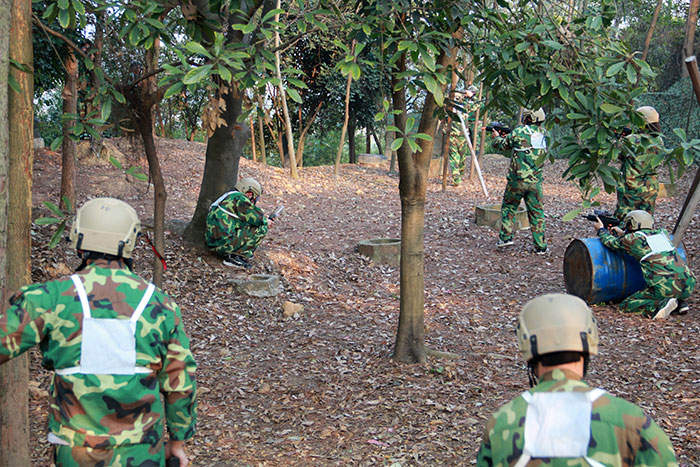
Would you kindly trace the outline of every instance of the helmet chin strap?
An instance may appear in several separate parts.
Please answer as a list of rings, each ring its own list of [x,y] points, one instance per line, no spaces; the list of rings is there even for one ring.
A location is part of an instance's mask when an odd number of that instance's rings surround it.
[[[528,371],[527,369],[529,386],[531,388],[537,385],[539,380],[535,373],[535,364],[533,363],[528,363]]]

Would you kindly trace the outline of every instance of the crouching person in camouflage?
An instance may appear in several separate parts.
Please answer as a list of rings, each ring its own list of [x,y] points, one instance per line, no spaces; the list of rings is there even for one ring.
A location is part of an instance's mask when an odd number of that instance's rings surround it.
[[[501,227],[497,247],[504,247],[513,245],[513,234],[516,213],[520,202],[524,199],[533,238],[536,254],[547,254],[547,244],[545,238],[545,224],[542,198],[543,194],[542,187],[543,176],[542,172],[543,156],[547,151],[546,140],[541,125],[545,119],[545,113],[541,107],[536,111],[525,109],[522,115],[522,125],[517,126],[512,132],[504,136],[500,136],[496,130],[493,131],[494,141],[494,147],[503,150],[512,149],[512,156],[501,208]]]
[[[211,205],[206,220],[206,226],[205,237],[208,248],[223,259],[223,264],[227,266],[248,268],[252,267],[250,261],[255,250],[262,241],[268,230],[268,221],[263,212],[256,204],[262,193],[262,187],[255,179],[247,177],[242,179],[235,185],[235,189],[224,194]]]
[[[638,313],[657,319],[667,318],[671,313],[685,314],[689,311],[686,300],[693,292],[697,280],[671,242],[665,229],[654,229],[652,216],[647,211],[635,210],[625,215],[619,227],[612,228],[614,235],[607,230],[599,219],[593,224],[603,245],[611,249],[625,252],[639,261],[644,279],[647,287],[631,295],[621,302],[620,309],[625,312]]]
[[[78,211],[69,238],[83,260],[76,273],[50,282],[25,286],[10,298],[10,308],[0,316],[0,365],[39,343],[43,358],[42,366],[54,372],[50,387],[49,442],[53,444],[55,461],[57,466],[164,466],[166,458],[177,457],[183,467],[189,463],[184,448],[185,441],[194,435],[196,414],[195,365],[178,306],[162,291],[133,273],[131,255],[141,227],[136,213],[127,203],[111,198],[97,198],[88,202]],[[169,442],[164,444],[163,433],[165,423],[169,432]]]
[[[599,341],[597,324],[589,307],[579,298],[564,294],[550,294],[533,299],[525,305],[520,314],[517,327],[517,338],[521,356],[527,362],[531,388],[499,409],[491,418],[486,427],[477,459],[477,466],[510,466],[523,467],[527,465],[589,465],[595,467],[627,465],[677,467],[674,451],[669,439],[659,426],[637,406],[602,390],[589,387],[582,379],[586,372],[590,356],[597,354]]]

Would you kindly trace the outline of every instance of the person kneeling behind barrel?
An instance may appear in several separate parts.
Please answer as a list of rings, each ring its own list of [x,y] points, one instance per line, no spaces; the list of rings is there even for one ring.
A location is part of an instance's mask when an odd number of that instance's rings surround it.
[[[646,287],[631,295],[621,302],[620,309],[625,312],[636,313],[656,319],[665,319],[673,312],[680,314],[686,314],[688,310],[686,300],[694,290],[696,279],[681,256],[671,242],[666,229],[653,229],[653,216],[644,210],[634,210],[625,215],[619,227],[612,227],[610,233],[598,217],[593,225],[603,245],[611,249],[625,252],[639,261]]]

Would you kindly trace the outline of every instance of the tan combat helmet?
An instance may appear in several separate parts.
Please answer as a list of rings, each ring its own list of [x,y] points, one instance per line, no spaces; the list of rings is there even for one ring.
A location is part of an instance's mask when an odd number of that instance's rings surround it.
[[[137,237],[141,231],[141,225],[135,210],[125,202],[112,198],[96,198],[85,203],[77,212],[69,237],[72,247],[80,250],[104,253],[125,258],[130,258],[136,242]]]
[[[539,109],[535,110],[528,109],[524,109],[522,115],[523,120],[528,117],[534,123],[540,123],[544,122],[546,115],[543,109],[540,107]]]
[[[257,199],[262,193],[262,188],[259,182],[253,178],[249,177],[245,177],[238,181],[235,186],[235,189],[242,193],[252,192]]]
[[[641,229],[649,229],[653,228],[653,216],[647,212],[643,210],[634,210],[626,214],[621,223],[623,229],[628,229],[631,231],[635,231]]]
[[[474,94],[474,95],[478,94],[478,90],[477,86],[473,85],[469,85],[471,86],[468,86],[467,91],[468,91]]]
[[[597,325],[591,310],[583,300],[572,295],[564,294],[547,294],[531,300],[523,307],[519,317],[517,329],[518,345],[522,358],[528,362],[542,355],[557,352],[579,352],[585,355],[597,355],[599,338]]]
[[[653,107],[649,106],[642,106],[635,110],[640,113],[641,113],[644,119],[647,124],[659,123],[659,115],[657,111]]]

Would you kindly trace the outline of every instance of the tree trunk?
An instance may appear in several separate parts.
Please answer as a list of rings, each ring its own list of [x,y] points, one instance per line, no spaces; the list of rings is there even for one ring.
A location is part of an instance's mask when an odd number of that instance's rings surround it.
[[[251,114],[249,118],[250,133],[250,137],[252,152],[252,161],[257,162],[256,144],[254,126],[252,114]]]
[[[337,153],[336,158],[334,169],[334,177],[338,178],[339,172],[339,166],[340,164],[345,135],[348,127],[349,117],[349,112],[350,92],[352,80],[352,74],[348,73],[346,88],[345,105],[345,112],[344,123],[341,132],[341,136]],[[352,48],[352,52],[354,55],[355,47],[355,43],[353,40]]]
[[[258,121],[258,127],[260,144],[261,156],[261,161],[263,164],[267,164],[266,157],[266,151],[264,135],[264,125],[263,118],[259,116]],[[261,112],[265,113],[261,96],[258,93],[257,97],[258,105]]]
[[[357,163],[356,147],[355,131],[356,133],[356,121],[353,115],[351,115],[350,120],[348,124],[348,134],[349,156],[349,161],[352,165]]]
[[[399,189],[402,209],[400,279],[400,314],[393,358],[399,361],[410,363],[423,362],[427,359],[424,338],[424,216],[429,163],[432,155],[434,137],[438,121],[436,115],[437,104],[432,94],[427,94],[421,115],[418,132],[431,136],[430,141],[418,140],[419,152],[412,153],[406,139],[397,151],[399,166]],[[392,99],[397,128],[405,129],[407,118],[405,91],[399,84],[398,75],[406,69],[406,57],[404,52],[399,58],[397,64],[398,69],[392,73]],[[448,54],[443,51],[438,60],[439,68],[446,68],[454,65],[457,50],[451,50]]]
[[[76,123],[74,119],[63,121],[62,165],[60,196],[59,202],[62,209],[66,208],[64,201],[64,196],[68,199],[72,207],[75,207],[76,199],[76,142],[70,137],[71,129]],[[78,64],[74,52],[69,47],[64,65],[66,69],[64,87],[62,95],[63,101],[63,114],[77,114],[77,98]]]
[[[371,154],[371,136],[370,127],[371,126],[367,125],[366,130],[366,152],[367,154]]]
[[[301,168],[303,164],[303,156],[306,136],[312,124],[315,120],[324,102],[322,101],[318,103],[318,104],[314,112],[305,125],[300,134],[297,149],[297,158],[298,166]],[[299,122],[301,122],[301,112],[299,112]]]
[[[452,118],[448,116],[445,124],[443,130],[443,141],[441,157],[442,161],[442,191],[447,191],[447,180],[449,169],[448,170],[449,162],[449,155],[451,139]]]
[[[383,149],[379,139],[374,128],[375,127],[370,126],[369,128],[372,136],[373,137],[378,150],[376,154],[383,154]]]
[[[8,293],[31,281],[31,189],[33,154],[33,74],[12,69],[11,73],[20,85],[21,93],[10,90],[8,95],[7,75],[8,39],[12,38],[9,57],[33,70],[31,11],[31,3],[23,0],[0,0],[0,83],[2,87],[0,101],[0,118],[9,120],[0,124],[3,132],[9,128],[9,137],[0,136],[0,152],[6,152],[0,164],[7,168],[7,184],[0,183],[0,196],[5,200],[0,207],[0,215],[7,223],[6,233],[1,231],[6,248],[3,253],[6,263],[3,273],[2,306],[4,311]],[[0,367],[0,466],[30,466],[28,412],[28,357],[26,353]]]
[[[218,127],[208,141],[207,145],[204,171],[197,204],[192,218],[185,230],[184,237],[189,241],[204,247],[204,234],[207,214],[210,206],[220,195],[233,188],[238,179],[239,159],[245,145],[249,138],[247,126],[238,124],[237,120],[242,111],[243,95],[234,86],[224,97],[226,104],[226,108],[221,117],[226,121],[225,125]]]
[[[663,2],[663,0],[657,0],[656,7],[648,30],[645,39],[644,46],[641,58],[642,60],[646,61],[651,41],[653,34]]]
[[[683,60],[690,56],[694,55],[694,39],[698,18],[698,9],[700,5],[700,0],[690,0],[688,11],[688,15],[686,23],[684,44],[683,49]],[[683,77],[688,77],[688,72],[687,67],[682,67],[681,72]]]
[[[280,64],[280,54],[279,50],[280,42],[279,29],[275,27],[275,46],[276,50],[275,55],[275,64],[277,77],[279,81],[279,88],[287,139],[287,147],[289,158],[290,174],[293,179],[298,179],[299,177],[297,169],[297,164],[295,154],[295,150],[293,138],[293,132],[290,117],[286,100],[286,94],[282,80]],[[275,21],[279,23],[279,13],[275,15]],[[280,9],[281,0],[277,0],[277,9]]]

